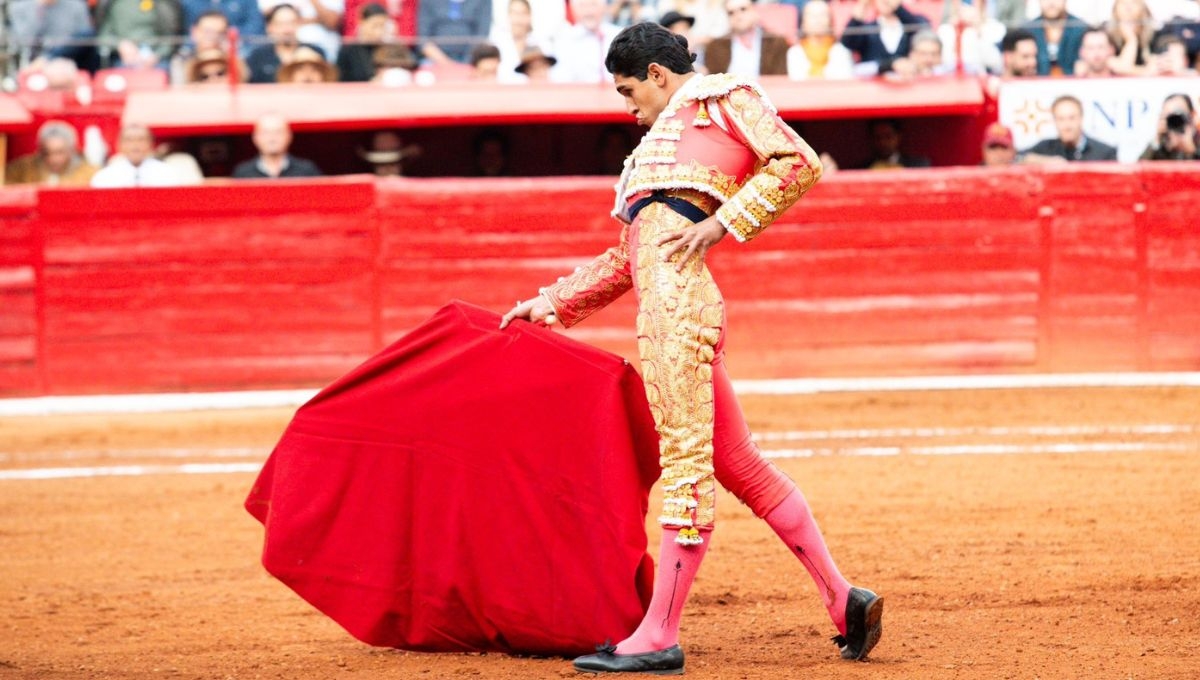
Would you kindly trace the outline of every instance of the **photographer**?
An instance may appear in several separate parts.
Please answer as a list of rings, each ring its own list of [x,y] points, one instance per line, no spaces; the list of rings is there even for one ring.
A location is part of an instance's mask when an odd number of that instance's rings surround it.
[[[1189,96],[1185,94],[1171,94],[1164,102],[1158,123],[1158,134],[1157,141],[1148,147],[1141,156],[1140,160],[1200,160],[1200,131],[1198,131],[1194,105]]]

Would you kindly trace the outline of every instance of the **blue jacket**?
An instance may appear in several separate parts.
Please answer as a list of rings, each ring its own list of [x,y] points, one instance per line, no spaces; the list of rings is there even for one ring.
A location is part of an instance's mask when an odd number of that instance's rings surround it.
[[[1088,29],[1088,25],[1078,17],[1068,14],[1061,39],[1059,44],[1058,63],[1064,75],[1070,76],[1074,75],[1074,70],[1083,37]],[[1040,17],[1025,23],[1022,27],[1033,35],[1038,45],[1037,66],[1038,75],[1050,75],[1052,66],[1048,50],[1046,34],[1043,19]]]
[[[243,40],[247,37],[264,35],[264,22],[263,15],[259,9],[257,0],[180,0],[184,10],[185,34],[195,22],[198,17],[205,12],[214,9],[220,10],[228,19],[231,27],[236,27]],[[249,50],[243,47],[243,53]]]

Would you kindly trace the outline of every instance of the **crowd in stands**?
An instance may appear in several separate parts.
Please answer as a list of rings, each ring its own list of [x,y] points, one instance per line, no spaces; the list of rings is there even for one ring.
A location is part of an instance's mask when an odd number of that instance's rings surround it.
[[[116,68],[156,72],[178,85],[196,86],[240,80],[255,83],[376,82],[386,86],[434,83],[447,78],[517,84],[527,82],[599,83],[611,78],[602,64],[609,43],[624,24],[655,20],[689,39],[700,71],[810,79],[880,78],[909,81],[957,72],[1002,79],[1036,76],[1074,78],[1195,74],[1200,61],[1200,0],[11,0],[3,4],[3,36],[10,72],[36,73],[50,83],[73,82],[74,72]],[[133,167],[95,175],[78,156],[78,140],[59,125],[43,126],[36,158],[8,171],[8,182],[35,176],[55,182],[108,182],[106,175],[148,184],[157,173],[137,158],[148,143],[149,130],[122,130],[118,149]],[[1079,100],[1068,96],[1055,100],[1052,112],[1058,135],[1020,153],[1007,154],[1013,135],[991,129],[985,137],[984,158],[1048,162],[1110,158],[1112,149],[1081,134]],[[1157,139],[1144,158],[1197,158],[1195,103],[1182,94],[1164,102]],[[262,155],[233,176],[287,176],[319,172],[314,165],[287,156],[287,120],[260,121],[253,140]],[[897,121],[874,121],[867,132],[876,153],[871,167],[911,167],[929,163],[898,151],[902,131]],[[392,157],[406,155],[398,140],[390,140],[392,147],[365,151]],[[1184,131],[1178,132],[1180,116],[1188,118]]]
[[[1033,70],[1022,53],[1021,71],[1043,76],[1152,75],[1191,72],[1200,56],[1200,3],[1196,0],[579,0],[12,0],[3,4],[6,54],[12,69],[42,69],[52,59],[66,59],[87,72],[102,68],[161,69],[176,83],[194,82],[197,60],[211,62],[218,52],[246,66],[236,74],[252,83],[277,82],[287,77],[283,65],[297,58],[316,65],[322,80],[368,81],[393,68],[409,70],[409,78],[390,76],[398,84],[410,83],[417,71],[427,70],[433,78],[476,78],[516,83],[530,78],[522,67],[538,53],[550,64],[548,78],[556,82],[597,82],[609,77],[601,64],[608,44],[622,26],[639,21],[658,21],[689,38],[701,70],[752,75],[786,75],[794,79],[872,77],[914,78],[960,70],[970,73],[1008,74],[1002,46],[1016,41],[1012,33],[1031,37],[1036,50]]]

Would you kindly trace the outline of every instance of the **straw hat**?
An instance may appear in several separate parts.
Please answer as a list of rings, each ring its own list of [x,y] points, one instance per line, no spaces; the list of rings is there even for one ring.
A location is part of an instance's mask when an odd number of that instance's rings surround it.
[[[302,65],[309,64],[316,66],[321,70],[323,82],[336,82],[338,78],[338,72],[335,66],[331,65],[318,51],[302,44],[295,51],[292,59],[280,66],[277,75],[277,81],[282,82],[291,82],[293,72]]]
[[[520,63],[514,70],[519,73],[525,74],[529,65],[538,60],[545,60],[549,66],[553,66],[558,62],[554,56],[545,54],[539,47],[533,46],[526,49],[522,55]]]

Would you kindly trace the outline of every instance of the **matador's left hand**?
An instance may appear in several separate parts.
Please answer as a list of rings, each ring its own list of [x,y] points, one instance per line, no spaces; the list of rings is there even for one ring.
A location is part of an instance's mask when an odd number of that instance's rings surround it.
[[[683,252],[676,267],[677,272],[682,271],[690,259],[695,255],[702,264],[707,250],[720,241],[726,235],[726,230],[720,223],[715,216],[711,216],[691,227],[662,236],[655,245],[660,246],[673,242],[673,246],[662,255],[664,262],[668,261],[678,253]]]

